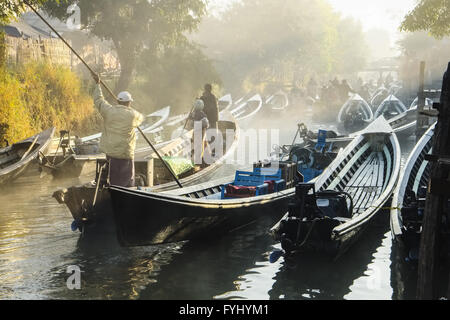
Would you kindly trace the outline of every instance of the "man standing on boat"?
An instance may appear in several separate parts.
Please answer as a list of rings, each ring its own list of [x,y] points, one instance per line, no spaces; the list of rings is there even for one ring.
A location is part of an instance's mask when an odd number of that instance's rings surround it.
[[[218,127],[217,123],[219,120],[219,113],[218,104],[216,96],[212,93],[212,85],[207,83],[204,87],[204,92],[201,98],[201,99],[204,103],[204,111],[207,117],[209,122],[210,128],[216,128]]]
[[[204,102],[204,110],[203,110],[207,117],[209,123],[209,127],[213,130],[213,135],[208,142],[208,145],[213,145],[211,144],[215,141],[215,137],[218,136],[218,127],[219,115],[218,100],[216,96],[212,92],[212,85],[207,83],[204,87],[204,93],[200,99]],[[216,151],[213,147],[210,154],[215,158],[215,151]]]
[[[130,107],[133,100],[130,93],[126,92],[121,92],[118,96],[118,104],[113,106],[105,100],[102,91],[100,77],[94,73],[93,77],[97,84],[94,94],[94,100],[95,106],[103,118],[103,126],[102,135],[100,143],[100,150],[106,154],[109,165],[109,184],[126,187],[133,187],[135,184],[135,177],[134,156],[136,145],[136,129],[144,120],[144,116]]]

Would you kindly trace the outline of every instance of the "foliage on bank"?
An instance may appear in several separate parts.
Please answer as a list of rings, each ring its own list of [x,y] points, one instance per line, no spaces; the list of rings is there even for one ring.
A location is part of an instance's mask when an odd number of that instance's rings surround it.
[[[41,63],[32,63],[12,69],[2,67],[0,71],[0,144],[4,145],[6,141],[13,143],[28,137],[41,131],[56,126],[59,130],[64,129],[69,130],[74,134],[86,134],[98,129],[98,115],[94,113],[93,102],[87,88],[83,87],[81,80],[71,71],[65,67]]]

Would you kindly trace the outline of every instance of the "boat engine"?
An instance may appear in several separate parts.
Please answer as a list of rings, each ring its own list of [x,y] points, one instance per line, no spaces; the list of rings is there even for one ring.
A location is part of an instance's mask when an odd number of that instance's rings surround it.
[[[301,183],[296,186],[296,194],[289,205],[289,213],[287,217],[280,222],[279,228],[275,231],[275,236],[281,243],[282,248],[288,255],[303,248],[319,248],[326,251],[331,244],[331,237],[333,229],[342,223],[347,219],[351,218],[353,210],[353,202],[350,196],[346,192],[328,191],[316,192],[314,184]],[[346,203],[350,199],[350,207]]]

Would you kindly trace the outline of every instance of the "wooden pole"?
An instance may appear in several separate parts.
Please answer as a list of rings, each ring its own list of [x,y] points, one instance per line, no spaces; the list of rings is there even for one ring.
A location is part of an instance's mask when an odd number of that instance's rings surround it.
[[[25,0],[22,1],[47,25],[67,46],[78,58],[86,67],[92,74],[97,74],[93,70],[85,61],[72,47],[45,19],[38,12],[34,7]],[[183,187],[175,174],[169,166],[146,136],[140,127],[137,127],[138,130],[155,153],[162,162],[163,164],[170,173],[180,188]],[[118,100],[116,96],[108,86],[100,79],[100,82],[103,86],[108,92],[116,101]]]
[[[417,289],[417,298],[423,300],[439,299],[437,290],[439,282],[438,273],[440,265],[440,253],[443,246],[441,234],[442,220],[442,215],[449,196],[450,183],[448,179],[450,171],[450,167],[439,160],[449,155],[450,151],[450,62],[444,77],[441,98],[439,108],[439,113],[437,125],[434,134],[433,142],[432,168],[428,189],[423,222],[419,254],[418,276]]]
[[[416,141],[419,141],[426,129],[425,128],[425,116],[424,116],[420,113],[423,112],[425,105],[426,99],[424,89],[425,91],[425,61],[420,62],[419,84],[418,99],[417,113],[416,130]]]

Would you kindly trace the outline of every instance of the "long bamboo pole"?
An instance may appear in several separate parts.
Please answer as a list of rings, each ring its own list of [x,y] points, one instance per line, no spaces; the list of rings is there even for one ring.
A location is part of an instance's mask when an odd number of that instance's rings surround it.
[[[86,67],[93,75],[97,75],[93,70],[86,62],[66,40],[61,36],[59,32],[57,32],[35,8],[27,1],[23,0],[24,3],[48,26],[66,45],[77,57]],[[157,156],[161,160],[163,164],[173,177],[176,182],[181,189],[183,187],[176,175],[169,166],[146,136],[140,127],[136,127]],[[110,88],[99,78],[100,83],[108,92],[115,100],[118,100],[116,96]]]

